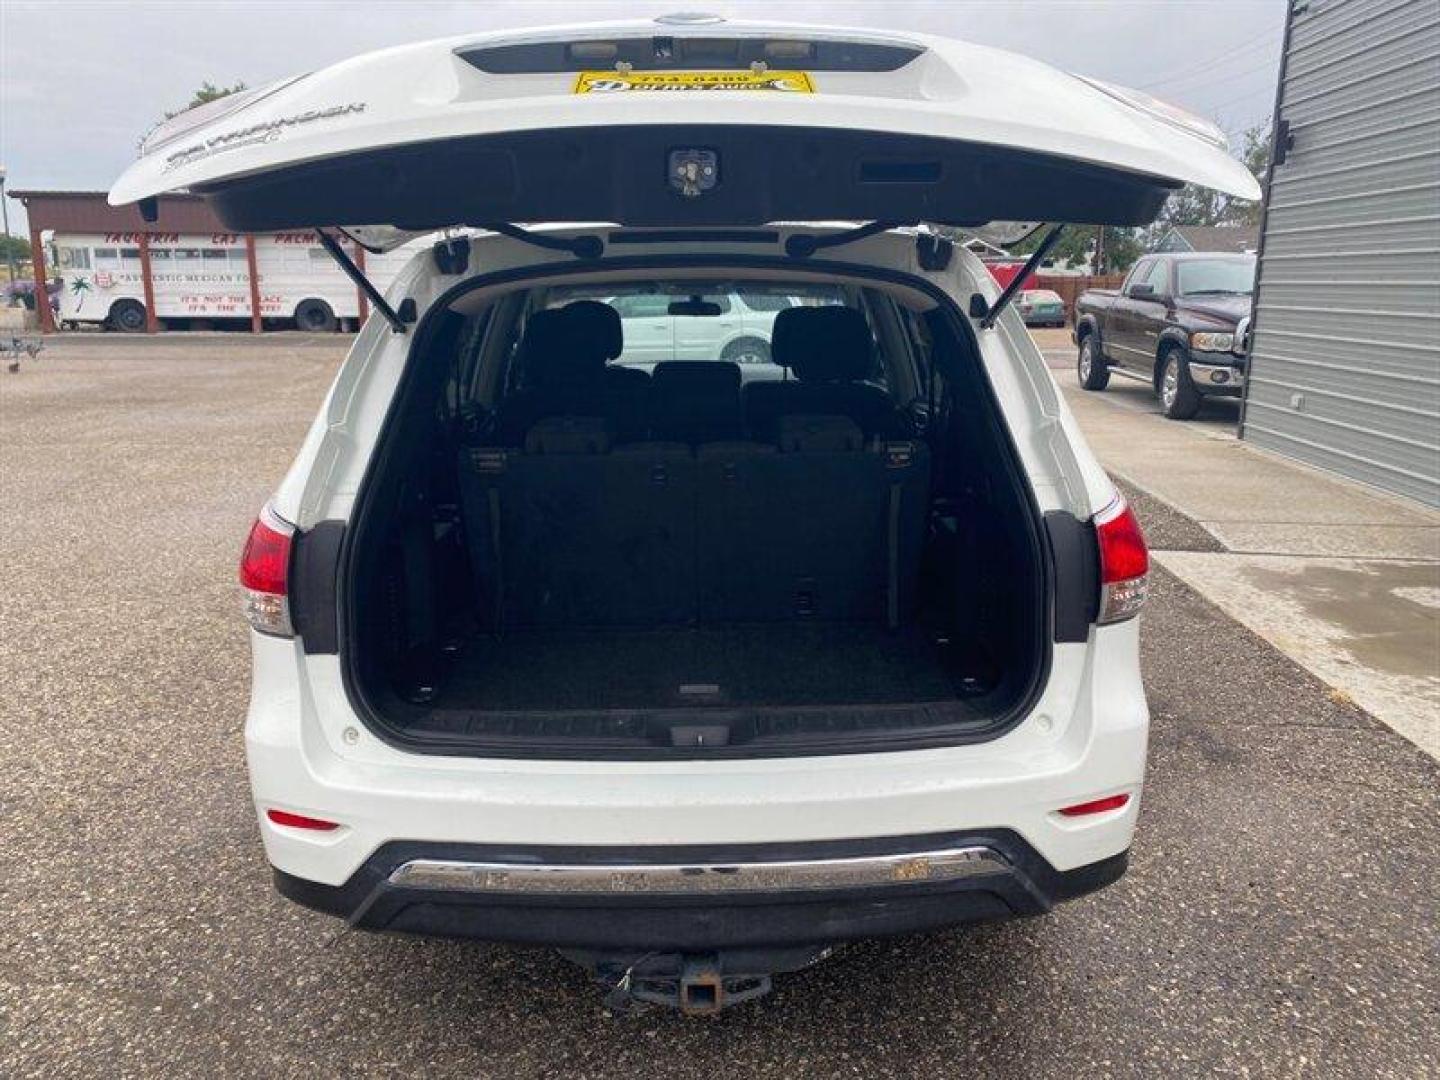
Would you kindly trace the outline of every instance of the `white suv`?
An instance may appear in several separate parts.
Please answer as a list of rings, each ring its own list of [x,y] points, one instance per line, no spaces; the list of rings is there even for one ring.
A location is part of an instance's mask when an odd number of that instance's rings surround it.
[[[996,51],[925,36],[665,21],[443,41],[388,50],[184,114],[155,132],[110,197],[154,216],[154,196],[180,187],[200,192],[235,231],[328,227],[379,250],[426,230],[456,229],[409,264],[373,309],[289,473],[253,527],[241,565],[255,664],[246,746],[264,846],[283,894],[363,928],[556,945],[606,983],[616,1005],[637,998],[704,1012],[748,998],[845,940],[1037,912],[1116,880],[1125,867],[1144,777],[1147,725],[1134,618],[1144,599],[1148,554],[1134,518],[1088,451],[1022,322],[977,258],[920,222],[962,226],[1015,219],[1143,224],[1186,181],[1254,198],[1257,185],[1207,124],[1135,93],[1078,79]],[[800,300],[775,314],[769,349],[780,379],[748,380],[732,359],[667,357],[643,371],[614,362],[633,346],[617,297],[730,295],[741,288]],[[323,241],[365,286],[330,232]],[[1057,127],[1035,123],[1065,101]]]
[[[686,285],[680,294],[650,290],[630,292],[607,299],[621,318],[625,349],[614,362],[651,371],[656,363],[674,360],[720,360],[753,367],[748,374],[775,367],[771,361],[771,336],[777,313],[798,303],[798,299],[782,292],[761,292],[753,289],[724,291],[708,295],[693,293]]]

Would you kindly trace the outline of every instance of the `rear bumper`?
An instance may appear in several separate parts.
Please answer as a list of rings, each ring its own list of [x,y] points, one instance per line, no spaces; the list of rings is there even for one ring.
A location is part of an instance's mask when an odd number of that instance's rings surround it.
[[[814,945],[928,930],[964,922],[1041,914],[1060,902],[1106,886],[1125,873],[1128,851],[1066,872],[1056,871],[1018,835],[1005,829],[973,833],[789,845],[734,846],[727,849],[660,848],[626,851],[618,862],[615,849],[500,848],[491,846],[390,843],[381,848],[342,886],[326,886],[275,870],[278,891],[304,906],[344,918],[357,928],[574,949],[692,951]]]
[[[666,761],[662,762],[481,759],[409,754],[368,736],[347,706],[335,656],[300,657],[296,642],[251,635],[257,662],[245,743],[260,831],[270,865],[297,878],[339,888],[376,864],[377,854],[403,842],[425,843],[433,851],[477,845],[503,850],[596,849],[620,853],[686,846],[709,863],[736,846],[836,843],[851,847],[857,838],[959,835],[1002,828],[1014,833],[1056,870],[1067,871],[1104,860],[1129,848],[1141,802],[1148,718],[1139,678],[1137,624],[1130,622],[1094,629],[1090,643],[1056,643],[1049,682],[1032,715],[1004,735],[983,743],[911,751],[806,757]],[[1086,817],[1065,817],[1060,808],[1117,793],[1132,795],[1126,807]],[[270,808],[338,823],[329,831],[300,830],[268,819]]]

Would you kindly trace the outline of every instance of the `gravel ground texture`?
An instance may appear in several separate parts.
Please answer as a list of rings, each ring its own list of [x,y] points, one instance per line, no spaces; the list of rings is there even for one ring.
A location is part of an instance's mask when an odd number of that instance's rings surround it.
[[[0,375],[0,860],[0,1076],[303,1076],[1155,1076],[1434,1077],[1440,979],[1440,776],[1434,763],[1162,572],[1145,616],[1143,657],[1154,717],[1151,770],[1131,872],[1116,886],[1034,920],[851,946],[812,970],[783,979],[772,997],[706,1021],[660,1012],[613,1018],[580,972],[551,953],[337,932],[337,923],[284,902],[272,890],[248,800],[241,735],[249,670],[233,570],[248,521],[286,468],[340,358],[339,339],[282,337],[56,344],[19,375]]]
[[[1222,552],[1227,549],[1216,537],[1201,525],[1172,506],[1118,477],[1112,476],[1112,480],[1136,514],[1151,548],[1157,550]]]

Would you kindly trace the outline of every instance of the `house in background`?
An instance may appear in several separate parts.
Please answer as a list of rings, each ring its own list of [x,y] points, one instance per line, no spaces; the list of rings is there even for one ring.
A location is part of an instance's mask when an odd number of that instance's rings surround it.
[[[1241,434],[1247,442],[1440,508],[1440,5],[1431,0],[1292,0],[1282,57],[1275,161],[1268,179]]]
[[[1171,226],[1153,247],[1152,251],[1158,253],[1215,252],[1238,253],[1253,253],[1258,249],[1259,227],[1251,226]]]

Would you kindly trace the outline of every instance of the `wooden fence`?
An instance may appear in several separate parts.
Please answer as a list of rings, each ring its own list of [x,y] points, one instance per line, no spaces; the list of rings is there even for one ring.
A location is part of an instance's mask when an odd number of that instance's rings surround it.
[[[1034,276],[1030,288],[1049,289],[1060,295],[1065,305],[1067,323],[1073,326],[1075,317],[1075,301],[1081,293],[1090,288],[1118,288],[1124,279],[1124,274],[1096,275],[1047,275],[1042,273]]]

